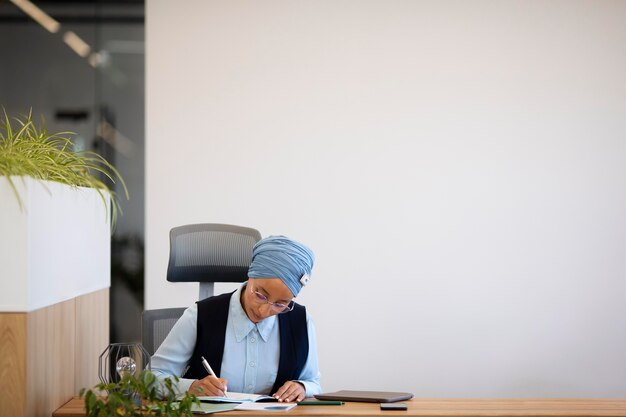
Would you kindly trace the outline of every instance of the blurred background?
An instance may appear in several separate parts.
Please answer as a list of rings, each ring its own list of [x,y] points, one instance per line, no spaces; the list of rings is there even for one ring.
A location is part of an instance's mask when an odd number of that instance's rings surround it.
[[[86,149],[98,152],[120,171],[128,186],[131,200],[123,198],[124,191],[119,184],[112,186],[119,195],[123,213],[112,237],[110,309],[110,342],[141,341],[140,320],[144,296],[144,170],[145,24],[145,5],[143,0],[39,0],[34,3],[22,0],[0,0],[0,104],[9,115],[27,114],[31,109],[35,119],[44,118],[49,132],[73,131],[76,150]]]

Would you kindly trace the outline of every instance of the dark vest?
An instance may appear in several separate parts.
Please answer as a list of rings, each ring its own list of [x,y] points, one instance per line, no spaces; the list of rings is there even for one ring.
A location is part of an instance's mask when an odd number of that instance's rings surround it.
[[[189,364],[189,368],[183,377],[193,379],[201,379],[207,376],[207,372],[201,364],[201,356],[205,357],[218,377],[220,377],[230,299],[233,293],[227,293],[202,300],[197,302],[198,311],[197,320],[197,341]],[[271,393],[275,393],[286,381],[299,379],[307,359],[309,349],[305,307],[296,303],[292,312],[277,315],[278,320],[280,340],[280,351],[278,373]]]

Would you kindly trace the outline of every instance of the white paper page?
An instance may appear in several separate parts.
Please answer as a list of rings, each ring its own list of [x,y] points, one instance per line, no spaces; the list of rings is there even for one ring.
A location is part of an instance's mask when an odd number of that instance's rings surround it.
[[[262,403],[249,402],[245,403],[242,403],[236,406],[234,410],[242,410],[257,411],[261,410],[266,411],[287,411],[297,406],[297,403]]]

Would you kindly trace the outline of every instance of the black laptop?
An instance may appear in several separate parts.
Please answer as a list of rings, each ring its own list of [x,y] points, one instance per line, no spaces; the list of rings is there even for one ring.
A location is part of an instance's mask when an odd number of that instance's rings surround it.
[[[369,402],[384,403],[401,401],[410,399],[413,397],[413,393],[401,392],[373,391],[344,390],[333,392],[314,395],[314,397],[320,400],[333,400],[359,402]]]

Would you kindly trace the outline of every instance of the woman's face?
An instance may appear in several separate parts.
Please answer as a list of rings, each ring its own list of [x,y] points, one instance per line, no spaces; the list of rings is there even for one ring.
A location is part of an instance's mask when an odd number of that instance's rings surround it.
[[[248,317],[252,322],[257,323],[271,316],[279,314],[275,307],[268,303],[260,300],[259,296],[254,293],[257,292],[265,297],[269,302],[288,305],[293,298],[293,294],[280,278],[254,278],[249,280],[242,293],[241,300],[242,306]]]

